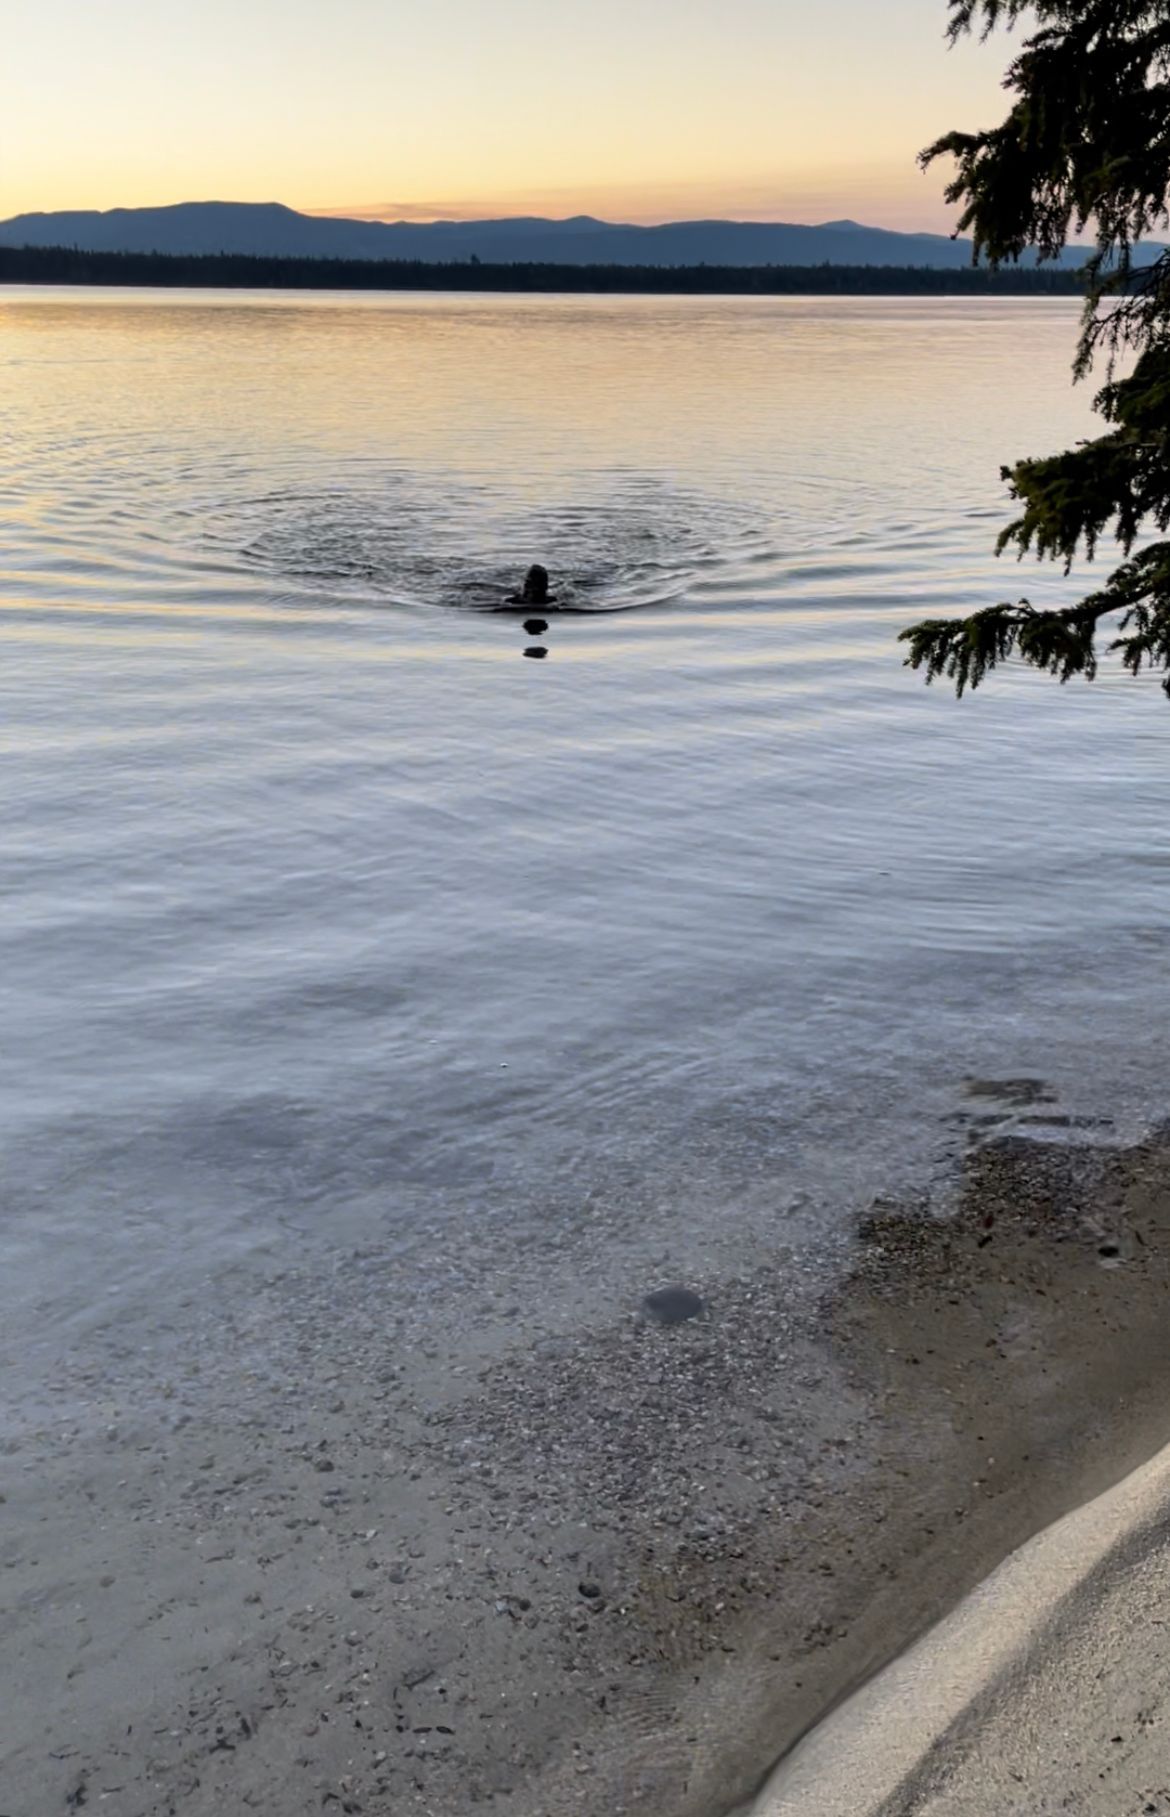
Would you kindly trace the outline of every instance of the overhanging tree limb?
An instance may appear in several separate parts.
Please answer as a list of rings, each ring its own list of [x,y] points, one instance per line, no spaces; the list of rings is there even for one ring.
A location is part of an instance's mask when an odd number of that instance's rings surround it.
[[[1021,509],[996,546],[1070,566],[1079,553],[1092,560],[1103,537],[1115,539],[1126,559],[1100,590],[1062,610],[1037,611],[1027,601],[988,607],[965,619],[924,621],[904,632],[910,666],[953,679],[960,694],[1012,654],[1063,680],[1097,674],[1097,626],[1114,611],[1123,615],[1115,648],[1134,674],[1146,666],[1164,671],[1170,693],[1170,543],[1156,543],[1135,557],[1134,548],[1147,533],[1170,530],[1170,254],[1144,267],[1133,259],[1136,244],[1170,225],[1170,0],[951,0],[949,36],[1012,26],[1026,16],[1035,23],[1004,79],[1013,104],[1001,125],[980,133],[949,133],[922,153],[924,167],[945,154],[957,163],[946,194],[961,210],[957,232],[971,232],[976,260],[998,265],[1034,250],[1042,260],[1057,258],[1072,235],[1091,229],[1095,239],[1074,374],[1080,378],[1103,356],[1107,379],[1093,403],[1108,432],[1069,451],[1019,462],[1002,473]],[[1126,376],[1116,376],[1120,358],[1133,360]]]

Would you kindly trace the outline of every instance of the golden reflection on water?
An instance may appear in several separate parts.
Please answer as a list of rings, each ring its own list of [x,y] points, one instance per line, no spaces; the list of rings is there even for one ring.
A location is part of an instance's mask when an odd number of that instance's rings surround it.
[[[975,441],[1004,411],[997,383],[979,384],[980,369],[994,376],[1009,321],[1017,365],[1011,380],[1050,412],[1050,436],[1085,411],[1058,380],[1075,331],[1077,305],[1067,300],[917,301],[858,299],[548,298],[223,296],[60,292],[31,294],[0,290],[6,421],[17,426],[28,411],[62,453],[96,439],[108,459],[111,427],[128,456],[158,460],[157,485],[188,472],[202,480],[218,455],[230,480],[234,466],[260,443],[280,461],[280,447],[346,450],[375,474],[386,459],[423,461],[444,472],[491,475],[502,444],[524,450],[526,472],[512,475],[516,495],[538,499],[560,475],[653,471],[664,458],[671,469],[750,484],[756,458],[787,471],[803,503],[844,484],[866,498],[879,477],[856,458],[884,447],[903,469],[937,464]],[[952,382],[963,401],[945,442],[914,427],[910,405],[926,371],[932,390]],[[157,413],[158,383],[166,386],[167,423]],[[989,320],[997,329],[982,346],[978,328]],[[175,430],[200,433],[185,449]]]

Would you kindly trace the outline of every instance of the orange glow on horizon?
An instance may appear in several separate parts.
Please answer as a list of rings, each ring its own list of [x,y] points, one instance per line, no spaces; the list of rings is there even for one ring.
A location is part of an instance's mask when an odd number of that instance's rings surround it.
[[[877,225],[946,232],[941,175],[916,170],[916,151],[947,128],[987,125],[1002,114],[1001,73],[1010,51],[1002,43],[945,48],[946,0],[719,0],[563,0],[551,10],[539,0],[436,0],[425,9],[400,0],[335,0],[327,17],[309,0],[203,0],[198,10],[174,0],[59,0],[55,7],[14,0],[21,79],[6,99],[0,160],[0,219],[30,211],[155,206],[189,200],[283,201],[302,211],[412,220],[531,214],[645,223],[709,217],[814,222],[849,217]]]
[[[432,198],[309,205],[303,212],[322,216],[390,222],[466,221],[519,216],[539,216],[558,219],[587,214],[607,221],[641,225],[710,218],[758,222],[773,221],[814,224],[843,218],[910,231],[949,232],[955,215],[942,200],[938,177],[925,177],[911,159],[858,169],[840,168],[737,183],[654,183],[543,188]]]

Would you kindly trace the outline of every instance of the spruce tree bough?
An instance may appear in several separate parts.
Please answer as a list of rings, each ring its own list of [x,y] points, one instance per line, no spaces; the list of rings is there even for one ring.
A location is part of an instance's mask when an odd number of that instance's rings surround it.
[[[1133,260],[1134,245],[1170,226],[1170,0],[950,0],[950,38],[1027,23],[1029,31],[1004,80],[1013,104],[1001,125],[975,134],[951,132],[920,154],[924,168],[943,155],[956,160],[946,198],[962,205],[958,231],[972,233],[976,259],[999,265],[1034,249],[1042,260],[1056,258],[1071,236],[1086,230],[1096,241],[1086,272],[1087,299],[1074,370],[1079,379],[1096,367],[1105,380],[1094,401],[1106,433],[1062,453],[1024,460],[1002,472],[1020,513],[1003,531],[996,547],[1070,566],[1078,553],[1092,558],[1102,537],[1114,537],[1124,558],[1099,588],[1062,609],[1036,609],[1026,600],[989,606],[966,618],[925,620],[903,632],[910,667],[952,679],[960,695],[1011,654],[1060,678],[1093,677],[1105,642],[1135,676],[1145,667],[1160,673],[1170,694],[1170,413],[1170,253],[1142,266]]]

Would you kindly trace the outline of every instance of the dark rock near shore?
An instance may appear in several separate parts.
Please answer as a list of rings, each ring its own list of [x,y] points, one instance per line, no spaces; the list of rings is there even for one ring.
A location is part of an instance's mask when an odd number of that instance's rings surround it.
[[[680,1287],[668,1287],[648,1293],[642,1301],[643,1310],[659,1323],[666,1325],[675,1325],[700,1316],[705,1310],[703,1300],[691,1290]]]

